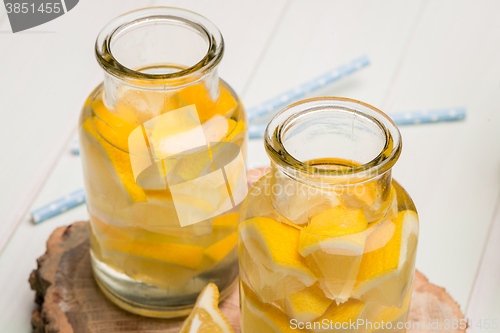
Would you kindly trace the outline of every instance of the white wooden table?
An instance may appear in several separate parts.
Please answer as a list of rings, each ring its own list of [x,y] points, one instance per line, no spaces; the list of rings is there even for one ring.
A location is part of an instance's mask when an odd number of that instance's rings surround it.
[[[250,107],[363,54],[369,55],[371,66],[327,87],[321,94],[348,97],[365,101],[388,113],[461,106],[467,109],[467,118],[464,122],[403,127],[403,153],[394,170],[395,177],[412,195],[421,216],[421,230],[417,266],[432,282],[445,287],[461,306],[475,326],[480,319],[500,319],[500,37],[500,2],[493,0],[379,0],[335,1],[331,0],[219,1],[112,1],[82,0],[74,9],[58,19],[22,33],[12,34],[3,6],[0,10],[0,149],[2,156],[0,167],[0,286],[0,332],[30,332],[30,317],[34,295],[26,281],[37,257],[44,253],[45,241],[55,227],[88,218],[84,205],[36,226],[29,221],[29,211],[82,187],[80,159],[69,152],[69,145],[74,138],[78,114],[87,95],[102,80],[102,73],[93,56],[94,41],[101,27],[117,15],[136,8],[157,5],[179,6],[199,12],[214,21],[223,33],[227,47],[219,72],[238,92],[246,106]],[[268,163],[261,140],[252,140],[249,152],[250,168]],[[484,328],[470,330],[474,332],[500,332]]]

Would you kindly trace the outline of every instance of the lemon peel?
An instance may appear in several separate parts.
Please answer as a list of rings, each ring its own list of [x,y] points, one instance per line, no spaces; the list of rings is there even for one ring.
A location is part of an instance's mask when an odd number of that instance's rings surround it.
[[[231,327],[228,321],[221,312],[218,307],[219,299],[219,292],[217,286],[210,282],[203,290],[198,297],[192,312],[185,320],[179,332],[180,333],[234,333],[234,331]]]
[[[239,227],[241,240],[244,244],[250,239],[254,240],[261,246],[270,262],[273,271],[294,277],[307,286],[314,284],[317,279],[307,265],[304,258],[299,254],[299,243],[300,231],[292,226],[282,223],[270,218],[258,217],[246,220]]]
[[[410,287],[410,276],[413,272],[415,261],[415,248],[417,244],[418,232],[418,217],[414,211],[408,210],[397,213],[397,218],[383,222],[387,225],[381,225],[366,239],[365,251],[356,278],[356,283],[352,294],[353,298],[371,300],[389,306],[396,306],[401,307],[405,296]]]

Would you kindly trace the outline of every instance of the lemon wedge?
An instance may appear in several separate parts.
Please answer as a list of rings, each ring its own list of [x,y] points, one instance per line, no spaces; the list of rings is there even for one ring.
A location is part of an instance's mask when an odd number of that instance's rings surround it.
[[[272,271],[277,272],[294,277],[307,286],[314,284],[317,279],[307,265],[304,258],[299,253],[299,242],[300,232],[298,229],[270,218],[256,217],[247,220],[240,225],[239,230],[241,239],[244,244],[251,244],[248,240],[254,240],[262,249],[268,259]],[[251,251],[251,247],[247,246],[247,250]]]
[[[217,286],[210,282],[203,290],[198,297],[192,312],[185,320],[179,332],[180,333],[234,333],[234,332],[229,323],[222,313],[218,308],[219,296],[219,292]]]
[[[342,206],[336,206],[321,213],[312,218],[308,226],[300,233],[299,242],[299,252],[305,259],[308,266],[318,278],[320,287],[328,298],[333,299],[339,304],[346,301],[350,296],[355,284],[355,278],[360,265],[366,238],[371,231],[367,226],[367,222],[362,209],[355,209]]]
[[[241,317],[242,326],[250,330],[251,333],[274,333],[278,332],[283,333],[291,333],[304,332],[303,330],[297,329],[293,329],[290,324],[289,318],[275,305],[261,302],[258,296],[247,286],[243,282],[241,284]]]
[[[231,213],[227,214],[215,217],[212,226],[214,228],[236,228],[238,224],[239,213]]]
[[[95,101],[90,104],[94,111],[98,116],[87,119],[82,126],[84,130],[94,142],[104,150],[104,154],[108,157],[115,170],[116,174],[121,181],[121,184],[132,201],[137,202],[145,202],[147,199],[142,188],[137,185],[134,178],[128,151],[128,135],[138,126],[124,121],[106,109],[102,101]]]
[[[201,246],[161,242],[152,242],[132,240],[119,240],[109,239],[102,242],[105,248],[109,251],[114,251],[121,252],[141,257],[147,259],[187,268],[195,270],[198,269],[202,261],[205,249]]]
[[[333,331],[337,327],[337,331],[339,327],[334,325],[336,324],[341,326],[347,324],[347,329],[350,327],[350,323],[355,322],[360,318],[364,317],[363,313],[365,312],[367,307],[365,303],[355,299],[351,299],[346,302],[339,305],[334,303],[327,309],[323,315],[313,322],[311,324],[313,325],[311,331],[315,333],[320,332],[331,332],[333,326]],[[324,323],[327,322],[329,326],[328,328],[322,327],[318,325],[314,326],[314,324]],[[348,329],[344,331],[349,331]],[[338,330],[343,331],[345,330]]]
[[[313,286],[305,288],[297,293],[292,293],[287,296],[286,303],[286,309],[289,317],[296,319],[300,322],[309,322],[314,320],[323,315],[328,308],[332,303],[331,299],[327,298],[317,284],[314,284]]]
[[[241,271],[245,273],[240,277],[258,293],[260,300],[264,302],[277,302],[284,301],[287,293],[292,293],[300,291],[306,287],[303,283],[296,278],[280,271],[275,271],[272,264],[264,250],[256,240],[252,239],[248,239],[239,245],[239,262]]]
[[[206,255],[213,260],[217,262],[223,259],[227,255],[228,255],[230,251],[236,247],[238,240],[238,235],[236,231],[228,236],[208,247],[205,251],[205,255]]]
[[[410,276],[413,272],[415,263],[415,249],[417,245],[418,231],[418,217],[414,211],[407,210],[398,213],[397,219],[385,221],[367,237],[365,249],[356,278],[356,283],[352,294],[353,298],[370,300],[390,307],[394,306],[401,307],[407,292],[410,288]]]

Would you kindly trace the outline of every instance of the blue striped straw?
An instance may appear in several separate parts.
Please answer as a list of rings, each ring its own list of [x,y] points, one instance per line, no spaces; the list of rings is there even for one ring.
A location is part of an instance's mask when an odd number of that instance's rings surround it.
[[[72,144],[71,145],[71,152],[75,155],[79,155],[80,153],[79,141],[78,140],[74,140]]]
[[[389,114],[395,124],[399,126],[431,123],[455,121],[463,120],[466,116],[466,112],[465,108],[446,108],[448,109],[443,109],[424,111],[417,111],[402,113],[395,113]],[[249,138],[262,138],[264,134],[267,124],[250,124],[249,129]]]
[[[329,84],[366,66],[370,63],[367,56],[363,56],[348,63],[330,71],[316,78],[267,101],[258,106],[248,110],[248,119],[250,123],[254,122],[258,119],[271,113],[276,110],[281,108],[300,98]]]
[[[60,214],[85,202],[85,194],[83,189],[80,189],[57,200],[45,206],[35,210],[31,213],[31,217],[33,222],[37,224],[45,220]]]
[[[392,119],[396,125],[412,125],[441,122],[456,121],[465,119],[466,115],[466,111],[465,108],[447,108],[443,109],[439,109],[424,111],[417,111],[402,113],[394,113],[389,115]]]

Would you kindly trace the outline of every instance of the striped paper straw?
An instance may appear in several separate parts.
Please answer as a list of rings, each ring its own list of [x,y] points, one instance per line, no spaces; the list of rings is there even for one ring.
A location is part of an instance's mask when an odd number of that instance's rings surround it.
[[[78,140],[74,140],[72,144],[71,145],[71,152],[75,155],[79,155],[80,153],[79,141]]]
[[[356,71],[359,69],[369,65],[369,60],[367,56],[363,56],[350,62],[301,85],[267,101],[256,107],[248,110],[248,116],[249,122],[253,122],[258,119],[269,114],[278,109],[294,101],[299,99],[308,94],[325,86],[326,85],[338,80],[343,77]]]
[[[417,111],[402,113],[393,113],[389,115],[392,118],[396,125],[412,125],[428,123],[444,122],[453,121],[463,120],[466,116],[466,112],[465,108],[446,108],[444,109],[440,109],[424,111]]]
[[[396,125],[400,126],[442,122],[457,121],[465,119],[466,113],[465,108],[450,108],[446,109],[442,109],[423,111],[417,111],[402,113],[393,113],[389,115]],[[264,134],[267,124],[251,124],[249,127],[249,138],[262,138]]]
[[[80,189],[57,200],[45,206],[35,210],[31,213],[32,221],[37,224],[45,220],[60,214],[85,202],[85,194],[83,189]]]

